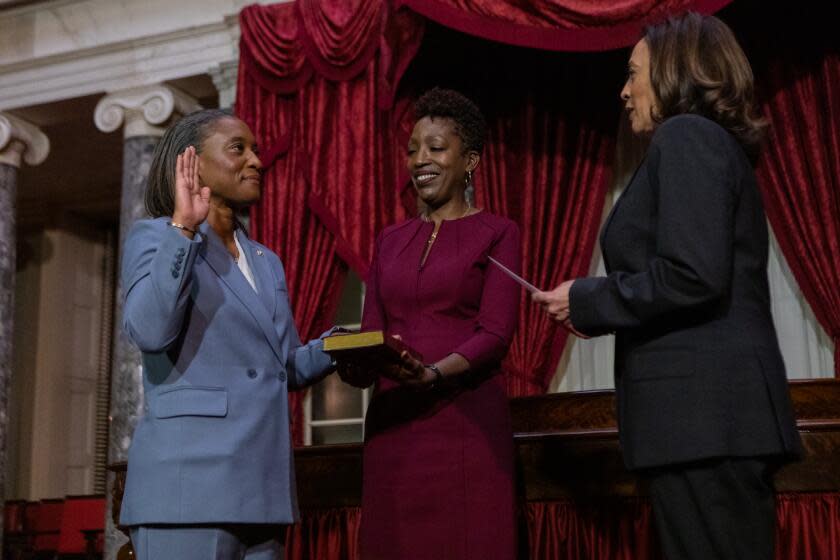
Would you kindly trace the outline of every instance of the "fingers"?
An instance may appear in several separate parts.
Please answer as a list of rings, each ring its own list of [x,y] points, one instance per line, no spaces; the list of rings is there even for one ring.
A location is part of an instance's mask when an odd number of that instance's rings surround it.
[[[549,317],[556,322],[562,322],[569,317],[570,310],[568,294],[573,281],[565,281],[553,290],[547,292],[543,291],[534,292],[531,297],[532,301],[540,305]]]
[[[425,365],[420,361],[411,356],[406,350],[401,353],[402,365],[403,369],[409,372],[415,377],[422,377],[425,372]]]
[[[192,169],[191,178],[196,189],[196,193],[200,193],[200,186],[201,184],[199,176],[199,157],[194,147],[190,146],[193,156],[193,165]]]
[[[184,161],[184,153],[177,155],[176,162],[176,185],[181,182],[183,177]]]
[[[422,381],[425,373],[425,369],[422,365],[418,368],[411,364],[405,362],[400,364],[392,364],[384,367],[383,369],[387,371],[387,376],[394,380],[404,384],[415,384]]]
[[[176,183],[181,185],[192,195],[201,195],[198,178],[198,158],[194,146],[188,146],[182,153],[177,156],[176,163]]]
[[[189,146],[185,151],[186,157],[184,176],[185,180],[191,194],[198,194],[198,183],[194,180],[195,174],[195,168],[197,163],[196,159],[195,149],[193,146]]]
[[[560,308],[556,306],[542,306],[547,315],[554,321],[559,322],[563,322],[569,318],[570,314],[568,308]]]
[[[563,322],[569,318],[569,314],[568,310],[556,310],[554,311],[549,311],[549,316],[554,320],[558,322]]]

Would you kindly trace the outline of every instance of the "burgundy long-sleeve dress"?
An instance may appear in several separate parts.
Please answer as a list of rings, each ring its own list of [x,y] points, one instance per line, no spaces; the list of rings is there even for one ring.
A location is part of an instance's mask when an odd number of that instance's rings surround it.
[[[454,387],[445,386],[424,391],[404,387],[384,377],[379,377],[367,414],[362,508],[361,547],[363,560],[469,560],[514,559],[515,551],[514,451],[508,401],[498,367],[511,342],[518,314],[519,286],[488,261],[488,254],[517,272],[520,267],[520,234],[514,222],[482,211],[457,220],[444,221],[422,267],[421,260],[434,225],[417,218],[385,229],[378,238],[366,294],[362,329],[381,329],[390,334],[399,334],[406,343],[423,354],[425,363],[432,363],[454,352],[468,359],[471,368]]]

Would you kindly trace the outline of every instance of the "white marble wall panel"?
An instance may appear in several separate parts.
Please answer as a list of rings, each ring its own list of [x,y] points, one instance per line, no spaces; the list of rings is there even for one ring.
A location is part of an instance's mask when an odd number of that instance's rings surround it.
[[[249,0],[58,0],[0,11],[0,110],[11,109],[204,74],[221,63],[238,60],[238,13]],[[263,0],[256,3],[275,3]]]

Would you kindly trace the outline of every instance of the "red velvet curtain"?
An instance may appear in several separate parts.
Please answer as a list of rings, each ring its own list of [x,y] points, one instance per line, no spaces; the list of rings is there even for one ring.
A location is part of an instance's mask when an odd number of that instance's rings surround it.
[[[270,127],[273,134],[266,135],[267,165],[286,157],[285,153],[297,152],[307,183],[308,194],[299,209],[311,210],[334,237],[339,257],[364,277],[371,258],[374,238],[381,228],[406,217],[398,186],[404,186],[401,155],[408,133],[404,122],[409,103],[394,100],[396,86],[419,46],[423,33],[423,19],[409,11],[394,13],[386,1],[300,0],[287,4],[247,7],[241,14],[241,67],[237,111],[247,122]],[[288,104],[291,122],[284,125],[274,122],[273,106]],[[263,203],[258,215],[273,211],[268,204]],[[290,182],[286,188],[304,188],[300,183]]]
[[[344,10],[348,22],[344,35],[361,36],[369,35],[365,49],[358,47],[359,59],[340,72],[323,72],[327,49],[337,57],[341,52],[342,40],[326,43],[318,51],[323,61],[315,64],[319,71],[310,85],[297,94],[302,110],[300,117],[305,123],[308,131],[306,151],[313,187],[307,203],[335,238],[339,256],[364,278],[367,274],[376,234],[387,225],[402,220],[407,216],[398,187],[403,185],[402,156],[409,132],[403,122],[409,103],[394,100],[396,85],[419,47],[423,34],[423,19],[409,12],[393,13],[386,2],[366,0],[356,7],[339,0],[321,3],[320,12]],[[313,38],[332,29],[339,17],[327,21],[313,17],[319,24],[317,36],[313,24],[306,35]],[[375,14],[376,26],[351,25],[353,21],[368,18],[368,14]],[[298,3],[303,14],[304,6],[320,4],[311,0]],[[351,66],[358,72],[351,75]]]
[[[335,238],[307,206],[307,196],[311,188],[306,166],[306,157],[298,150],[291,150],[265,170],[262,202],[251,210],[251,235],[277,252],[284,264],[294,320],[303,341],[316,337],[330,326],[338,304],[347,266],[337,257]],[[303,120],[293,118],[299,107],[290,99],[268,97],[253,105],[259,108],[261,119],[242,115],[252,127],[260,144],[270,144],[270,139],[278,137],[273,129],[288,131],[291,136],[299,135]],[[293,440],[297,444],[303,443],[302,406],[304,392],[290,392],[290,412]],[[240,97],[240,104],[247,103],[248,97]]]
[[[516,0],[394,0],[397,7],[406,6],[429,19],[465,33],[497,42],[545,50],[566,51],[602,51],[631,45],[637,41],[645,24],[664,19],[667,15],[692,10],[702,13],[714,13],[732,0],[630,0],[618,2],[601,2],[589,0],[534,0],[527,2]]]
[[[800,51],[782,53],[761,70],[759,78],[767,91],[763,109],[770,124],[768,142],[760,160],[758,175],[769,219],[792,272],[818,320],[835,343],[835,376],[840,378],[840,55],[835,51],[820,51],[804,57]]]
[[[607,85],[587,73],[585,60],[565,60],[551,70],[559,83],[576,83],[575,88],[564,90],[528,88],[524,99],[519,99],[516,108],[492,121],[490,140],[475,179],[477,204],[513,219],[520,224],[523,248],[522,274],[535,285],[548,289],[567,279],[587,275],[595,241],[599,231],[613,150],[613,131],[618,114],[615,92]],[[522,290],[518,329],[503,366],[510,396],[520,396],[546,393],[569,334],[530,301],[529,294]],[[604,110],[594,122],[590,108],[600,101],[616,110]],[[588,102],[578,97],[581,91],[590,92],[598,101]],[[581,111],[569,112],[569,106],[578,107]]]
[[[586,558],[596,560],[657,560],[661,557],[651,508],[647,500],[628,498],[581,504],[569,501],[527,503],[525,510],[527,524],[530,560],[545,560]],[[787,493],[777,496],[776,513],[777,517],[776,548],[776,560],[840,560],[840,492],[822,493]]]
[[[620,71],[596,61],[560,60],[531,73],[539,78],[552,75],[542,86],[517,75],[517,88],[499,89],[500,67],[508,74],[519,64],[479,40],[453,39],[424,64],[414,59],[423,37],[423,19],[409,10],[396,11],[387,1],[301,0],[288,4],[248,7],[242,14],[242,65],[237,111],[256,130],[268,167],[264,201],[252,215],[256,237],[276,249],[286,263],[296,321],[304,338],[315,336],[327,326],[335,310],[345,263],[365,276],[375,235],[383,226],[408,217],[402,151],[411,126],[410,99],[429,86],[441,83],[460,89],[478,101],[491,123],[491,138],[476,180],[478,204],[517,220],[523,231],[523,272],[543,288],[586,273],[600,219],[615,123],[597,122],[597,115],[615,115],[597,108],[618,105],[591,95],[592,91],[617,91],[620,83],[590,78],[583,65],[620,76]],[[768,153],[759,169],[770,218],[795,275],[823,325],[836,340],[840,331],[840,270],[833,256],[838,254],[838,118],[819,120],[820,115],[836,113],[837,58],[829,56],[811,74],[792,76],[800,61],[777,62],[766,74],[777,92],[764,105],[774,125]],[[598,40],[597,30],[636,24],[667,11],[687,7],[709,11],[726,2],[675,0],[658,7],[644,0],[609,9],[575,1],[534,3],[528,9],[504,2],[441,0],[423,4],[407,0],[403,4],[443,22],[453,10],[472,21],[525,25],[562,34],[570,29],[589,32],[587,45],[610,46]],[[519,329],[505,365],[511,396],[545,392],[567,337],[523,296]],[[396,89],[410,62],[415,66],[399,96]],[[524,60],[537,51],[507,51]],[[569,98],[567,91],[586,91],[587,97]],[[493,27],[471,29],[491,36]]]
[[[776,560],[800,559],[805,560],[840,560],[840,492],[828,492],[826,493],[791,493],[777,496],[776,511],[777,515]]]
[[[237,111],[253,128],[263,148],[268,170],[263,204],[253,210],[254,235],[277,251],[286,264],[295,318],[304,339],[318,334],[331,318],[339,295],[343,261],[365,277],[376,232],[407,217],[402,151],[411,127],[411,94],[395,95],[400,79],[417,52],[423,36],[423,17],[384,0],[299,0],[294,3],[246,8],[241,15],[241,65]],[[525,99],[520,114],[510,115],[487,113],[494,125],[485,174],[477,179],[479,205],[517,219],[524,232],[525,273],[546,288],[564,278],[585,274],[597,230],[604,193],[611,130],[597,130],[563,110],[556,95],[548,113],[542,106],[551,96],[542,96],[538,101]],[[568,1],[536,3],[528,10],[504,3],[468,2],[429,12],[429,3],[407,3],[428,17],[440,18],[456,9],[465,18],[477,17],[561,35],[587,27],[590,45],[611,46],[620,34],[596,35],[608,28],[636,25],[633,36],[622,37],[623,44],[633,42],[640,20],[694,4],[688,0],[674,0],[659,8],[649,0],[636,0],[619,9],[596,8]],[[506,362],[511,396],[544,392],[565,342],[565,334],[526,301],[521,313],[522,325]],[[299,395],[292,398],[294,418],[299,408]],[[469,68],[450,64],[452,68],[470,75]],[[436,84],[427,76],[422,89]],[[542,124],[557,121],[563,124],[541,128]],[[510,143],[512,129],[519,143]],[[530,133],[543,135],[530,140]]]
[[[661,556],[650,504],[643,498],[606,498],[587,502],[568,500],[545,502],[527,502],[520,513],[524,534],[520,534],[522,558],[532,560],[586,559],[599,560],[659,560]],[[776,560],[840,560],[840,492],[820,493],[787,493],[777,496]],[[304,512],[301,523],[288,528],[286,558],[290,560],[356,560],[358,556],[358,529],[360,518],[360,508],[339,508]]]
[[[660,554],[656,540],[654,520],[649,501],[637,498],[613,498],[583,503],[577,503],[571,500],[547,502],[530,502],[525,506],[524,513],[527,525],[528,559],[533,560],[564,559],[617,560],[641,560],[659,558]]]
[[[497,85],[518,63],[501,61],[490,43],[449,44],[421,64],[415,60],[424,32],[424,17],[490,40],[546,49],[596,50],[633,44],[642,22],[661,14],[650,0],[626,0],[614,11],[584,0],[545,0],[525,5],[511,0],[299,0],[295,3],[248,7],[241,16],[242,37],[237,112],[257,134],[267,169],[263,203],[251,212],[255,237],[278,251],[286,266],[295,319],[303,338],[314,337],[331,323],[347,263],[364,276],[370,259],[374,235],[383,227],[409,215],[401,156],[411,121],[410,100],[423,89],[438,84],[460,89],[475,99],[488,115],[492,135],[476,180],[478,204],[517,220],[523,231],[525,276],[545,288],[564,278],[585,274],[600,216],[615,121],[608,100],[589,99],[600,92],[617,95],[625,53],[615,60],[580,58],[572,74],[558,70],[572,58],[527,74],[547,79],[553,91],[536,89],[519,75],[506,90]],[[838,324],[838,184],[837,54],[804,72],[798,58],[759,75],[775,82],[764,108],[775,128],[759,174],[771,220],[793,271],[821,322],[837,340]],[[609,521],[597,511],[572,503],[528,503],[523,511],[532,558],[653,557],[647,505],[628,500],[614,509]],[[779,500],[778,558],[838,558],[840,496],[831,493],[783,495]],[[506,363],[511,395],[544,392],[566,338],[527,304],[522,307],[521,327]],[[353,508],[304,513],[304,523],[289,530],[289,558],[355,558],[359,511]],[[663,12],[686,6],[708,13],[729,0],[672,1],[663,4]],[[595,80],[583,66],[616,80]],[[400,90],[401,79],[409,64],[415,64]],[[600,107],[605,126],[590,109]],[[521,49],[514,54],[525,57],[537,52]],[[581,98],[563,97],[570,91],[581,91]]]
[[[397,188],[399,171],[394,154],[403,127],[396,126],[407,104],[398,102],[390,112],[379,108],[392,106],[395,86],[422,37],[422,19],[410,13],[392,14],[386,2],[331,0],[302,0],[288,4],[247,7],[241,14],[241,58],[236,113],[250,125],[263,149],[263,160],[266,170],[262,203],[251,211],[253,236],[276,251],[284,262],[295,321],[304,340],[317,336],[332,323],[348,264],[364,275],[370,260],[375,233],[384,226],[406,217]],[[294,442],[302,444],[302,392],[290,395]]]
[[[524,277],[546,289],[569,277],[586,276],[600,225],[613,151],[613,141],[620,111],[619,93],[626,63],[625,53],[557,53],[515,48],[464,35],[436,25],[428,25],[424,44],[404,77],[398,99],[412,98],[435,84],[456,89],[475,101],[488,120],[489,138],[474,176],[476,204],[518,222],[522,235]],[[557,327],[522,291],[518,329],[503,367],[509,396],[519,396],[545,393],[554,374],[566,340],[566,330]]]
[[[536,3],[528,11],[505,3],[468,2],[429,13],[430,4],[406,2],[413,10],[399,10],[399,1],[298,0],[293,3],[245,8],[241,15],[241,65],[237,111],[255,130],[269,168],[263,203],[251,213],[257,238],[277,250],[286,263],[295,318],[304,338],[317,335],[333,316],[345,263],[365,277],[376,233],[387,225],[404,219],[412,210],[401,154],[412,125],[411,100],[422,90],[451,80],[415,69],[408,86],[396,94],[402,75],[415,57],[424,34],[424,20],[414,10],[438,19],[456,7],[464,17],[478,16],[558,34],[588,29],[587,44],[603,49],[614,45],[618,34],[604,30],[634,26],[633,35],[622,36],[622,45],[634,42],[641,20],[688,6],[703,10],[726,1],[673,0],[663,7],[646,0],[627,2],[622,9],[601,9],[572,0]],[[600,221],[615,119],[605,127],[587,120],[594,115],[616,115],[600,108],[619,105],[581,97],[573,102],[555,92],[524,90],[510,97],[520,102],[513,114],[498,105],[494,71],[517,67],[515,59],[502,65],[480,44],[479,53],[491,79],[482,81],[484,96],[468,82],[477,75],[473,59],[453,64],[453,45],[432,64],[463,76],[458,88],[477,100],[489,117],[493,132],[484,170],[477,175],[478,203],[518,221],[524,233],[524,272],[535,282],[548,288],[564,278],[585,275]],[[505,364],[511,396],[545,392],[567,337],[522,297],[521,327]],[[568,71],[562,76],[579,92],[597,84]],[[619,89],[621,70],[610,69],[616,81],[606,89],[612,99]],[[562,75],[563,60],[546,70]],[[293,398],[293,412],[299,410],[299,397]],[[580,26],[585,19],[596,25]]]
[[[361,518],[361,508],[337,508],[333,509],[304,511],[300,523],[287,527],[285,560],[355,560],[359,559],[358,538],[358,531]]]

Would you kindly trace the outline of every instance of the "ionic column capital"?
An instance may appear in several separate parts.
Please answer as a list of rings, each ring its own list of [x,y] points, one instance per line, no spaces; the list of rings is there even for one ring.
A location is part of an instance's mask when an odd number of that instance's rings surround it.
[[[0,162],[19,168],[22,161],[29,165],[37,165],[43,162],[49,153],[50,145],[48,137],[36,126],[24,120],[6,113],[0,113]]]
[[[219,94],[219,107],[228,109],[232,108],[235,102],[237,89],[238,65],[238,61],[234,60],[230,60],[218,64],[210,68],[208,72]]]
[[[139,136],[162,136],[167,122],[174,117],[188,114],[202,108],[196,100],[175,88],[161,84],[147,86],[116,91],[109,93],[98,102],[94,115],[94,120],[98,129],[104,132],[113,132],[124,124],[124,139]]]

